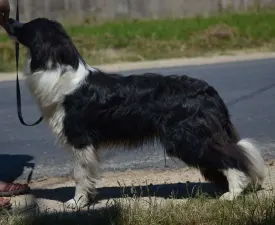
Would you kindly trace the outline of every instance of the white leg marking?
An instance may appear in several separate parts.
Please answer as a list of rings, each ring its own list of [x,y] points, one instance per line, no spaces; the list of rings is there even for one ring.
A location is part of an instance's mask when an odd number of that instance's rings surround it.
[[[96,182],[99,178],[99,165],[98,161],[97,156],[93,147],[89,147],[91,148],[74,150],[73,151],[75,157],[74,177],[76,184],[75,194],[74,198],[70,200],[65,203],[66,207],[71,208],[82,208],[88,205],[92,199],[96,194],[96,187],[95,189]]]
[[[227,178],[229,186],[229,192],[224,193],[220,198],[222,200],[232,200],[239,196],[243,191],[249,184],[251,181],[252,180],[248,177],[242,172],[238,170],[234,169],[230,169],[223,171],[223,172]]]

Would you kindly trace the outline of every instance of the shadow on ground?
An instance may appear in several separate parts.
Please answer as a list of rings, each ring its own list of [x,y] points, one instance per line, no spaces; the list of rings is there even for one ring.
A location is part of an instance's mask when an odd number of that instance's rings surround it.
[[[222,194],[227,191],[216,188],[213,184],[207,183],[195,183],[189,182],[187,183],[165,184],[161,184],[142,186],[136,186],[114,187],[105,187],[97,189],[98,193],[96,198],[96,202],[97,201],[127,197],[140,196],[145,197],[152,196],[164,198],[175,198],[179,199],[184,198],[193,198],[197,196],[197,194],[204,194],[210,197],[216,197]],[[74,187],[60,187],[62,188],[50,189],[34,189],[32,192],[36,198],[41,198],[63,202],[65,202],[70,199],[74,196]]]
[[[28,155],[16,155],[0,154],[0,181],[11,182],[15,181],[18,178],[22,175],[25,169],[25,168],[29,168],[30,172],[28,176],[28,180],[31,180],[32,172],[34,168],[35,164],[31,162],[34,158],[32,156]]]

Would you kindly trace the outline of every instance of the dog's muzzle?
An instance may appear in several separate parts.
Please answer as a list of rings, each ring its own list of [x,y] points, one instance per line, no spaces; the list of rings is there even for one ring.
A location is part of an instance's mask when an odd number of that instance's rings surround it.
[[[5,28],[7,32],[10,36],[16,37],[16,31],[21,28],[22,28],[23,24],[24,23],[21,23],[11,18],[10,18],[7,23],[6,22]]]

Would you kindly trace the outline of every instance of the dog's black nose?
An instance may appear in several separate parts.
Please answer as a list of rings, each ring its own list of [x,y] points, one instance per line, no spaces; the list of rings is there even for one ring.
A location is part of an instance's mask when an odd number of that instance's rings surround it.
[[[11,35],[16,35],[16,30],[20,29],[23,25],[23,23],[21,23],[11,18],[10,17],[7,23],[5,29],[6,27],[7,32]]]

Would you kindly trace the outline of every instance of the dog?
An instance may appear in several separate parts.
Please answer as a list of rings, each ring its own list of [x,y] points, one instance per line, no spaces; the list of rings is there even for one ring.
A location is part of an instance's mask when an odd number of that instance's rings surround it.
[[[261,146],[251,139],[241,139],[231,121],[228,109],[217,91],[205,81],[184,75],[180,76],[174,75],[164,76],[160,74],[147,73],[140,75],[135,74],[124,76],[119,74],[107,73],[89,66],[81,56],[62,25],[58,22],[43,18],[38,18],[26,23],[20,23],[12,19],[8,21],[7,28],[11,37],[28,49],[26,64],[23,73],[30,91],[33,95],[43,116],[46,123],[62,145],[72,153],[74,160],[74,178],[76,185],[74,198],[66,202],[67,208],[86,207],[93,199],[96,194],[95,184],[99,178],[99,164],[98,152],[107,146],[117,146],[127,148],[132,148],[156,141],[162,146],[171,158],[175,157],[183,161],[191,167],[197,168],[206,179],[214,184],[229,188],[219,199],[232,200],[239,196],[249,186],[262,185],[265,178],[266,172],[264,160],[261,154]]]

